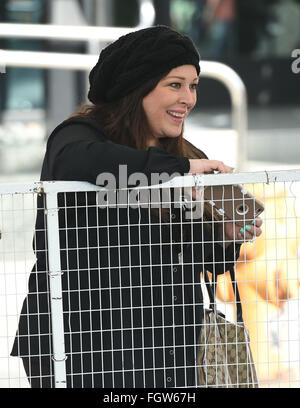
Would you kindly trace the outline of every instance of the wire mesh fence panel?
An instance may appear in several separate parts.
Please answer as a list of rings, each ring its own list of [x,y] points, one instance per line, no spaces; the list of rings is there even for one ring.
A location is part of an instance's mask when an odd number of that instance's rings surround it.
[[[0,231],[1,235],[0,246],[0,300],[1,304],[0,309],[1,328],[0,333],[1,344],[0,349],[1,362],[0,367],[0,387],[29,387],[27,377],[21,360],[10,356],[18,324],[19,317],[25,296],[28,290],[28,279],[31,269],[34,268],[35,258],[32,246],[34,226],[37,207],[36,204],[36,194],[32,193],[26,193],[12,194],[0,194]],[[36,335],[38,336],[38,328],[36,328]],[[24,340],[29,341],[28,337]]]
[[[244,321],[249,331],[251,347],[255,364],[261,387],[300,387],[300,368],[299,349],[300,345],[299,306],[299,208],[300,182],[295,181],[248,184],[245,187],[264,202],[265,210],[261,216],[263,220],[262,235],[252,242],[243,245],[239,260],[236,265],[236,273],[242,304]],[[228,281],[228,276],[221,276],[218,287],[220,299],[232,301],[233,297]]]
[[[85,183],[43,183],[43,193],[38,195],[38,211],[35,202],[38,194],[0,194],[1,318],[1,386],[18,387],[58,387],[84,388],[95,387],[133,388],[172,387],[300,387],[299,280],[299,170],[293,172],[197,176],[188,179],[181,177],[156,187],[115,190],[106,190]],[[26,376],[21,359],[9,355],[13,346],[13,355],[22,357],[28,372]],[[30,248],[36,219],[33,252]],[[259,216],[263,223],[253,222]]]
[[[194,384],[196,376],[196,320],[200,318],[197,309],[201,303],[200,292],[196,290],[196,282],[200,283],[200,273],[195,277],[190,251],[185,255],[183,248],[191,245],[190,235],[184,243],[182,239],[183,225],[181,212],[182,202],[175,199],[170,188],[162,190],[152,190],[152,201],[148,190],[122,190],[115,196],[111,190],[104,196],[95,192],[60,194],[60,235],[61,239],[66,347],[67,386],[74,387],[163,387],[175,384],[185,386]],[[188,267],[183,268],[183,262],[178,261],[181,252]]]

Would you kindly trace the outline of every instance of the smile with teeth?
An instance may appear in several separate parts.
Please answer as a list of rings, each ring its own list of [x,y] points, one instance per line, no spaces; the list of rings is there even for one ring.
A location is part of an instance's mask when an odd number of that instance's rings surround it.
[[[185,116],[185,113],[180,113],[172,111],[167,111],[167,113],[173,116],[178,118],[182,118],[182,120]]]

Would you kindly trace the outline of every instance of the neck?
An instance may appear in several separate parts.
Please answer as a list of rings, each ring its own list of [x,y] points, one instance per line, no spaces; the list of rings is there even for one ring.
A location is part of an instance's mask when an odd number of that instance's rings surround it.
[[[154,137],[150,138],[149,138],[147,142],[147,146],[148,148],[151,147],[157,147],[159,144],[156,138]]]

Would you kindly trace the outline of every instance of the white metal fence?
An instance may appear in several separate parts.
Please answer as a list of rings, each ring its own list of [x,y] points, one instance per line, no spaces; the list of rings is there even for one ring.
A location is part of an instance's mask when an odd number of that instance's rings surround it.
[[[260,387],[300,387],[300,381],[299,215],[300,170],[289,171],[187,176],[174,179],[159,187],[163,195],[146,196],[140,188],[138,195],[126,190],[125,201],[101,202],[103,189],[86,183],[66,182],[40,182],[24,184],[1,184],[0,190],[0,387],[30,387],[20,358],[10,356],[24,299],[28,292],[29,273],[33,271],[29,280],[30,296],[26,299],[27,310],[23,310],[23,322],[15,345],[23,357],[31,357],[28,368],[32,384],[57,387],[97,387],[101,386],[126,387],[146,387],[191,386],[197,379],[197,369],[193,363],[195,345],[199,340],[196,333],[203,304],[209,306],[203,280],[200,285],[200,269],[211,268],[220,271],[217,288],[217,306],[231,322],[235,320],[234,296],[226,267],[217,252],[225,252],[221,236],[204,236],[205,224],[221,225],[221,231],[229,221],[221,217],[217,220],[196,217],[191,208],[192,188],[199,187],[195,210],[203,211],[203,197],[200,191],[208,191],[215,185],[242,185],[264,203],[262,235],[252,242],[243,242],[238,260],[234,259],[245,324],[249,332],[251,348]],[[35,219],[38,213],[35,240],[36,254],[31,250]],[[214,248],[209,261],[204,261],[206,248]],[[202,286],[204,302],[199,294]]]

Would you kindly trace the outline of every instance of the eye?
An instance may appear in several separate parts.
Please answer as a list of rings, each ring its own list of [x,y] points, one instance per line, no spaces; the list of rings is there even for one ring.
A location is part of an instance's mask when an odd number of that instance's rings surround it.
[[[179,89],[181,86],[181,84],[179,83],[171,83],[170,86],[174,88]]]
[[[190,87],[192,88],[190,89],[196,90],[198,86],[198,83],[194,83],[193,84],[192,83]]]

